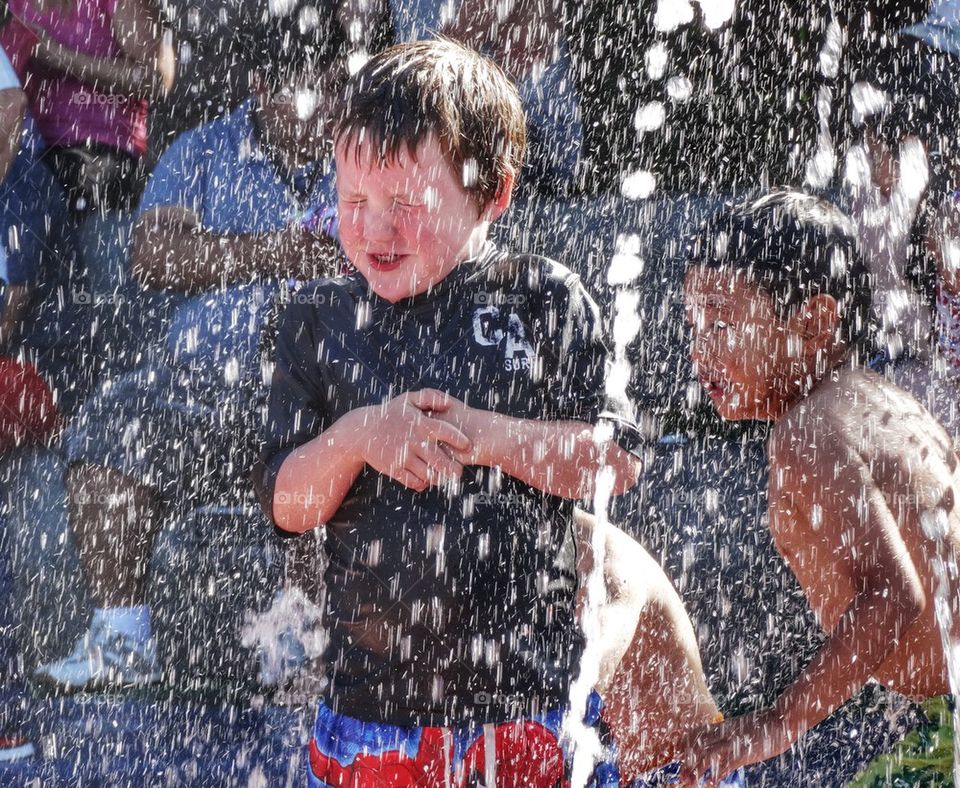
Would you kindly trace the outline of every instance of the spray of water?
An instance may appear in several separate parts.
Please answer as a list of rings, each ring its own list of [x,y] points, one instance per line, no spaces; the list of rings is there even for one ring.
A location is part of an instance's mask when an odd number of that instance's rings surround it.
[[[589,695],[599,678],[605,640],[600,630],[600,613],[607,600],[604,568],[611,496],[615,479],[611,468],[603,466],[597,470],[593,503],[596,521],[591,536],[592,565],[587,577],[582,579],[586,592],[582,617],[585,645],[579,673],[571,688],[571,712],[566,719],[564,731],[573,753],[572,785],[576,788],[586,785],[596,763],[603,753],[603,748],[595,729],[587,727],[583,722]],[[609,398],[626,399],[631,370],[626,351],[639,332],[639,295],[635,290],[624,288],[617,293],[614,304],[613,349],[613,363],[606,378],[606,393]],[[593,435],[599,456],[604,456],[613,436],[612,428],[607,422],[595,426]],[[641,258],[631,255],[641,266]]]

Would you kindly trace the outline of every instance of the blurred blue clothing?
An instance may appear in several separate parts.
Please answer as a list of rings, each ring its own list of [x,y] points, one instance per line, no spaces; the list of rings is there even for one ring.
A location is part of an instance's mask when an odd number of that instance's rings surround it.
[[[310,209],[334,204],[332,170],[315,162],[288,176],[281,173],[259,144],[253,118],[254,98],[250,98],[228,115],[183,133],[161,157],[147,186],[137,216],[161,206],[182,206],[194,212],[202,228],[220,234],[250,234],[277,231]],[[250,384],[260,378],[259,345],[260,335],[277,287],[264,279],[208,291],[196,296],[170,296],[178,300],[167,328],[163,351],[165,360],[173,366],[189,370],[194,383],[216,389]]]
[[[0,184],[0,241],[7,255],[8,283],[12,285],[32,285],[39,275],[39,267],[48,239],[63,218],[58,205],[64,198],[49,169],[41,162],[44,146],[29,113],[24,119],[20,148],[7,176]]]
[[[32,292],[19,341],[55,393],[59,411],[69,413],[96,377],[97,364],[91,357],[93,322],[90,305],[76,295],[85,291],[84,272],[79,269],[73,234],[67,220],[65,194],[43,159],[45,147],[29,111],[24,117],[19,148],[6,177],[0,184],[0,245],[4,258],[4,285],[30,287]],[[7,57],[0,51],[0,73]]]
[[[940,2],[934,2],[927,17],[920,23],[905,28],[902,32],[922,41],[932,48],[947,52],[960,57],[960,0],[940,0]]]

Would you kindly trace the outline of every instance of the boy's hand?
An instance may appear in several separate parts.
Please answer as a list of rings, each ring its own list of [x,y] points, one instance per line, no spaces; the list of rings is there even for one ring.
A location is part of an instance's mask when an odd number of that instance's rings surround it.
[[[683,779],[685,785],[714,785],[739,768],[775,757],[789,749],[792,743],[787,735],[783,721],[767,713],[754,713],[740,716],[720,723],[698,727],[686,736]],[[696,782],[707,776],[705,782]]]
[[[440,414],[455,400],[440,392],[426,390],[399,395],[383,405],[369,408],[379,417],[369,420],[366,425],[368,434],[361,444],[361,455],[364,462],[383,474],[414,490],[422,491],[432,484],[437,485],[461,479],[464,464],[452,456],[461,453],[469,453],[472,449],[470,440],[454,424],[440,418]]]
[[[425,398],[421,401],[429,406],[424,409],[426,415],[443,421],[455,428],[466,437],[470,445],[466,450],[452,445],[445,446],[451,457],[463,466],[482,464],[481,447],[491,431],[496,413],[470,407],[460,400],[442,391],[431,389],[416,392]]]

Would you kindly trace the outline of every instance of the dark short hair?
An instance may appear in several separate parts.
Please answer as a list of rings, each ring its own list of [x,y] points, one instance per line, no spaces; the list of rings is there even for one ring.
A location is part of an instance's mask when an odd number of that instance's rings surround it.
[[[841,326],[841,339],[851,348],[864,339],[870,326],[871,292],[868,271],[860,252],[853,223],[847,215],[831,203],[808,193],[785,189],[776,191],[742,204],[725,206],[700,229],[691,242],[687,257],[687,265],[730,269],[743,272],[749,280],[770,294],[778,314],[784,317],[808,299],[819,294],[832,295],[838,303]]]
[[[419,144],[431,134],[436,136],[456,174],[462,173],[464,188],[475,195],[483,207],[496,197],[509,169],[519,175],[526,144],[525,116],[517,89],[499,66],[481,54],[443,37],[393,46],[370,59],[347,83],[344,102],[335,133],[336,142],[356,143],[363,140],[377,146],[384,161],[394,161],[404,146],[414,158]]]

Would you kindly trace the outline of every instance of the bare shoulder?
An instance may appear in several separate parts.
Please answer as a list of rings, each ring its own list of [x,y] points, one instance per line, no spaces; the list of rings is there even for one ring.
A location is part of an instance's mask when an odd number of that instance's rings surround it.
[[[957,457],[948,434],[926,409],[909,394],[875,373],[860,369],[842,369],[824,381],[806,398],[794,406],[775,427],[770,440],[771,495],[791,492],[801,495],[805,501],[816,500],[839,510],[846,508],[843,499],[850,495],[861,497],[871,491],[881,494],[889,503],[907,498],[930,503],[944,484],[951,484],[957,475]]]
[[[776,426],[772,436],[771,448],[783,449],[788,444],[806,443],[807,447],[830,438],[852,447],[865,456],[871,454],[873,448],[891,449],[905,439],[925,437],[947,448],[950,444],[947,433],[913,396],[870,370],[845,368],[836,371],[816,387],[811,394],[793,407]]]

